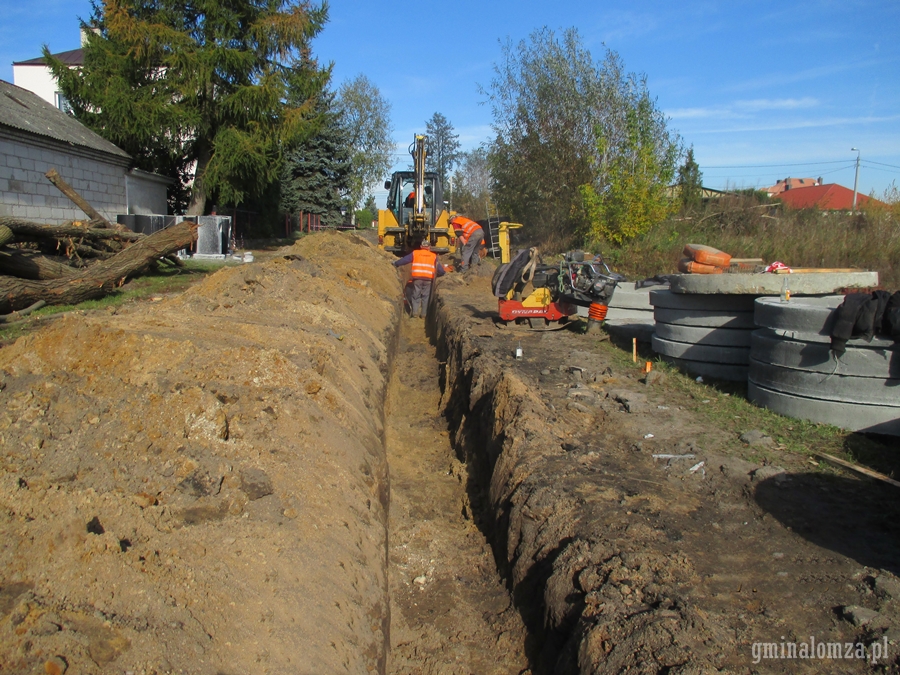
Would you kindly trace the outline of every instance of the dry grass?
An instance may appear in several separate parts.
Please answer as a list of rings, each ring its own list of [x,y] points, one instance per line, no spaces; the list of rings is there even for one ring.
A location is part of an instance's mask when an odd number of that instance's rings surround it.
[[[811,210],[787,211],[772,205],[755,203],[752,199],[729,197],[708,205],[703,212],[671,219],[655,227],[646,235],[623,246],[606,245],[603,250],[605,257],[617,271],[635,279],[675,272],[684,245],[688,243],[704,244],[718,248],[740,258],[761,258],[767,262],[780,261],[792,267],[854,267],[878,272],[881,286],[888,290],[900,289],[900,218],[889,209],[871,210],[853,215],[842,213],[824,213]]]

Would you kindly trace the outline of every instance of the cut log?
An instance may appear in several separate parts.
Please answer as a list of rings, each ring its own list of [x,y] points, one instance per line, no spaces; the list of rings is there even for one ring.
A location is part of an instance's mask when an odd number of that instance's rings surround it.
[[[145,237],[109,259],[95,264],[89,268],[66,278],[42,281],[19,279],[12,277],[0,277],[0,315],[27,307],[42,299],[50,305],[74,304],[103,296],[115,290],[130,276],[145,268],[150,262],[173,253],[196,242],[198,223],[185,221]]]
[[[93,220],[101,221],[111,228],[118,229],[123,227],[117,224],[115,225],[106,219],[86,200],[65,181],[64,181],[55,168],[52,168],[45,173],[45,177],[86,214]]]
[[[25,252],[12,249],[5,251],[0,251],[0,274],[26,279],[41,280],[58,279],[76,274],[81,270],[61,261],[66,259]]]
[[[51,238],[62,240],[69,238],[82,238],[93,241],[106,240],[114,240],[126,242],[138,241],[147,236],[126,229],[118,230],[107,227],[99,228],[86,227],[75,222],[62,225],[49,225],[14,217],[4,216],[0,218],[0,226],[7,226],[16,236],[29,237],[40,239]]]

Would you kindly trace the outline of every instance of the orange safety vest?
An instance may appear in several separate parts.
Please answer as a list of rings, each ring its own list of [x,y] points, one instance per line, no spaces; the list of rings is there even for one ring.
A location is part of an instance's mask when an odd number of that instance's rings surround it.
[[[478,223],[467,218],[459,217],[454,220],[454,228],[463,230],[460,238],[463,242],[465,244],[476,230],[483,228]]]
[[[433,279],[435,274],[437,254],[429,250],[422,249],[418,249],[412,252],[413,257],[411,267],[411,278],[416,279]]]

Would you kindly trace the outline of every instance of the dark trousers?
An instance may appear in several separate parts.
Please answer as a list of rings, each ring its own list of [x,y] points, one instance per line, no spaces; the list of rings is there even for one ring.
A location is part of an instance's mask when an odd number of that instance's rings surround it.
[[[424,317],[427,311],[429,302],[432,283],[432,279],[424,279],[414,278],[409,281],[405,288],[406,297],[410,308],[410,315]]]

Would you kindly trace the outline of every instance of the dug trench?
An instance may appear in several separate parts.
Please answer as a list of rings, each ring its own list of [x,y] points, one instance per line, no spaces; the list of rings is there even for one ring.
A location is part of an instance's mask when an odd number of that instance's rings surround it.
[[[701,403],[661,379],[642,382],[640,371],[597,336],[568,331],[524,335],[496,326],[488,276],[452,274],[440,280],[426,321],[403,319],[399,301],[401,281],[387,256],[356,235],[313,235],[261,262],[225,269],[178,297],[108,313],[73,315],[0,350],[0,673],[517,673],[898,672],[900,513],[893,487],[811,470],[805,458],[768,448],[769,465],[755,464],[760,452],[694,412]],[[757,645],[808,642],[865,646],[867,658],[770,658]]]

